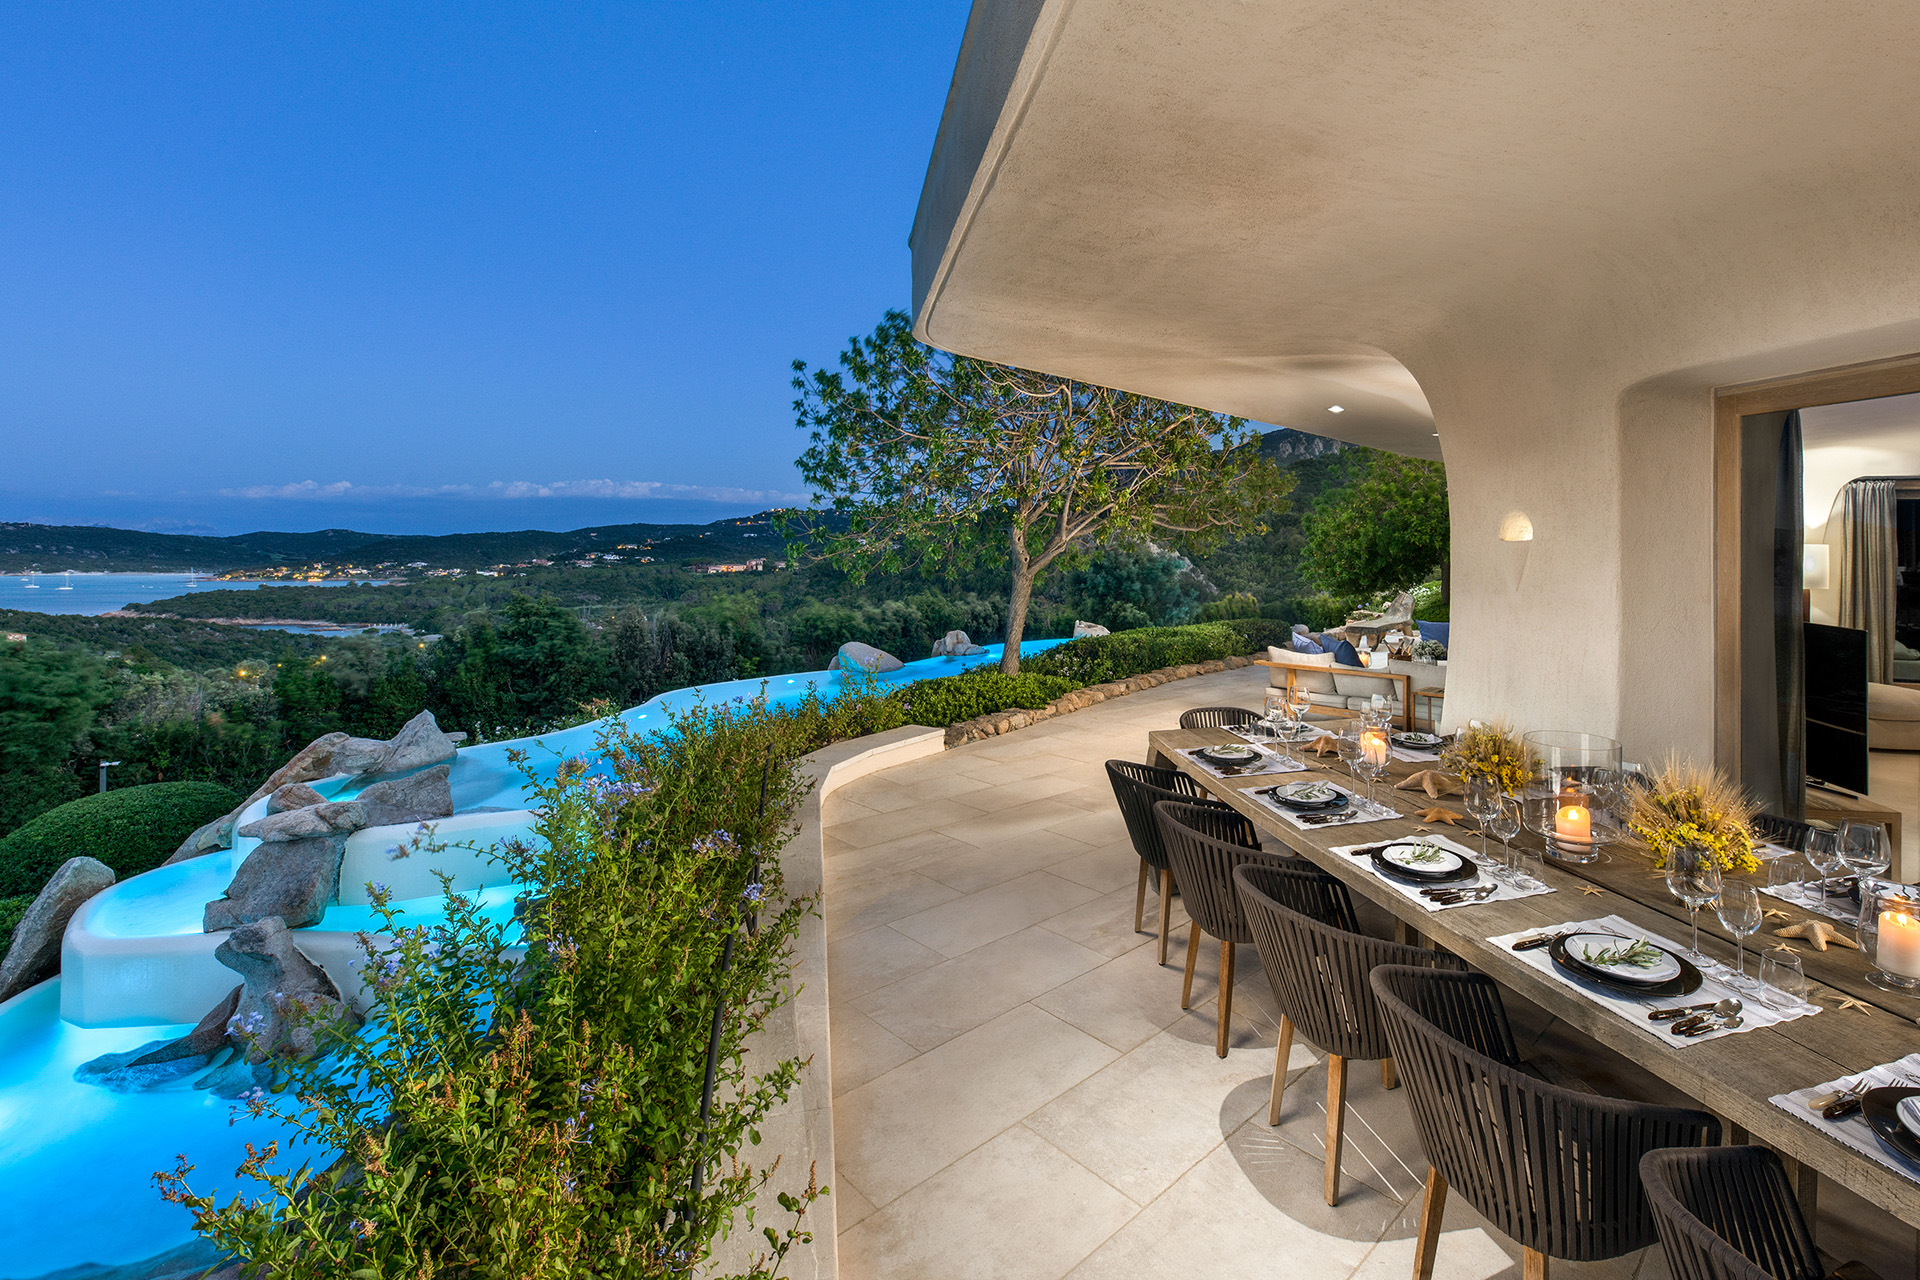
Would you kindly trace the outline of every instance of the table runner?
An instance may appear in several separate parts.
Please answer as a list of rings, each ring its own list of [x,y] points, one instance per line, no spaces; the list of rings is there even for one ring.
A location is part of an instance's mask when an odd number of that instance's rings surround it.
[[[1920,1182],[1920,1170],[1904,1159],[1888,1151],[1875,1135],[1860,1111],[1836,1121],[1827,1121],[1807,1105],[1808,1099],[1855,1085],[1863,1080],[1872,1087],[1901,1084],[1906,1076],[1920,1081],[1920,1052],[1865,1071],[1769,1098],[1774,1105],[1865,1156],[1915,1182]]]
[[[1469,906],[1510,901],[1555,892],[1552,888],[1536,880],[1532,881],[1537,887],[1523,890],[1493,879],[1481,865],[1479,885],[1495,884],[1499,887],[1494,894],[1486,898],[1452,903],[1437,903],[1421,894],[1421,888],[1445,886],[1426,886],[1400,881],[1381,874],[1369,864],[1375,878],[1430,913],[1456,906]],[[1440,835],[1416,835],[1391,843],[1430,843],[1447,849],[1474,863],[1474,852]],[[1381,844],[1377,841],[1358,845],[1334,846],[1333,852],[1344,855],[1369,854]],[[1463,882],[1461,887],[1473,887]]]
[[[1552,961],[1547,946],[1519,952],[1511,951],[1514,942],[1546,932],[1611,932],[1633,939],[1641,938],[1677,953],[1684,949],[1664,937],[1636,926],[1618,916],[1610,915],[1591,920],[1573,921],[1543,929],[1529,929],[1486,939],[1519,960],[1593,1001],[1661,1043],[1678,1048],[1781,1023],[1821,1012],[1821,1006],[1810,1004],[1777,1008],[1761,1001],[1759,992],[1735,990],[1714,974],[1703,974],[1703,986],[1687,996],[1637,996],[1573,978]],[[1716,1002],[1729,996],[1743,1001],[1743,1025],[1690,1038],[1671,1035],[1664,1024],[1647,1021],[1645,1014],[1652,1009]]]

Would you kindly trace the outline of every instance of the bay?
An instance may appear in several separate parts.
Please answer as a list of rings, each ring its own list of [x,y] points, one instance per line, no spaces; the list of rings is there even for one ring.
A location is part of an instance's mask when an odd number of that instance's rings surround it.
[[[315,583],[283,581],[207,581],[199,575],[184,573],[113,573],[8,574],[0,577],[0,608],[63,615],[98,615],[165,598],[214,590],[251,590],[263,586],[287,586],[335,587],[350,585],[342,579]]]

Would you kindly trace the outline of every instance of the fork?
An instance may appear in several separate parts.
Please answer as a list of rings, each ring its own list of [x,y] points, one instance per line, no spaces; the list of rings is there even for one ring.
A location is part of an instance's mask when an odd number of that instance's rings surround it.
[[[1453,905],[1469,901],[1484,901],[1498,892],[1500,886],[1496,884],[1489,884],[1473,888],[1421,892],[1437,905]]]

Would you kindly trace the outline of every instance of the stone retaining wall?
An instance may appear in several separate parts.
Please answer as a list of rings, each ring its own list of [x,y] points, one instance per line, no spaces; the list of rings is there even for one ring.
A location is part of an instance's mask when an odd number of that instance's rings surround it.
[[[1076,689],[1038,709],[1011,709],[989,714],[947,726],[945,742],[948,748],[1013,731],[1117,697],[1155,687],[1172,681],[1249,666],[1265,655],[1240,656],[1164,668],[1123,679]]]

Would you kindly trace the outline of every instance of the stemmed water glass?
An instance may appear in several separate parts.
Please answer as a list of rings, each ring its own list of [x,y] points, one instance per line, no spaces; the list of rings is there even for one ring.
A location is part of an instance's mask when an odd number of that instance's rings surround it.
[[[1867,878],[1887,872],[1891,864],[1891,851],[1885,828],[1877,823],[1853,821],[1841,823],[1838,840],[1838,851],[1842,863],[1858,877],[1863,901],[1868,888]]]
[[[1760,985],[1757,977],[1749,978],[1744,972],[1744,938],[1758,929],[1762,921],[1762,909],[1757,890],[1751,883],[1730,882],[1724,884],[1715,906],[1716,914],[1723,926],[1734,935],[1736,942],[1736,962],[1733,974],[1724,979],[1729,985],[1744,990],[1755,990]]]
[[[1471,775],[1466,782],[1465,806],[1468,813],[1478,821],[1482,838],[1482,852],[1480,860],[1484,866],[1491,861],[1487,851],[1488,825],[1504,807],[1505,798],[1494,781],[1482,775]]]
[[[1692,946],[1686,955],[1700,968],[1718,968],[1700,949],[1698,913],[1699,908],[1715,901],[1723,890],[1721,868],[1710,851],[1700,847],[1683,845],[1671,850],[1665,873],[1666,883],[1670,892],[1689,909],[1693,930]]]
[[[1296,734],[1312,708],[1311,692],[1303,686],[1294,686],[1286,691],[1288,708],[1291,723],[1295,726]]]
[[[1287,704],[1286,694],[1283,689],[1269,687],[1265,696],[1265,713],[1264,726],[1270,740],[1280,739],[1283,759],[1289,754],[1285,744],[1291,737],[1291,725],[1286,722]]]
[[[1360,742],[1361,751],[1358,758],[1353,765],[1365,779],[1367,784],[1366,798],[1369,803],[1373,802],[1375,784],[1380,776],[1386,772],[1390,757],[1388,752],[1383,750],[1371,755],[1366,749],[1366,739],[1363,733]]]
[[[1820,877],[1808,886],[1809,904],[1824,911],[1829,889],[1829,879],[1842,865],[1837,832],[1814,827],[1807,833],[1805,858]]]
[[[1503,844],[1505,866],[1511,883],[1517,890],[1534,888],[1534,881],[1524,868],[1525,852],[1514,849],[1511,842],[1521,828],[1521,817],[1518,803],[1506,797],[1497,795],[1497,810],[1489,817],[1482,819],[1482,833],[1489,832]]]
[[[1354,780],[1358,781],[1357,764],[1362,754],[1361,728],[1354,724],[1349,724],[1339,732],[1336,738],[1336,755],[1348,766],[1350,775]]]

